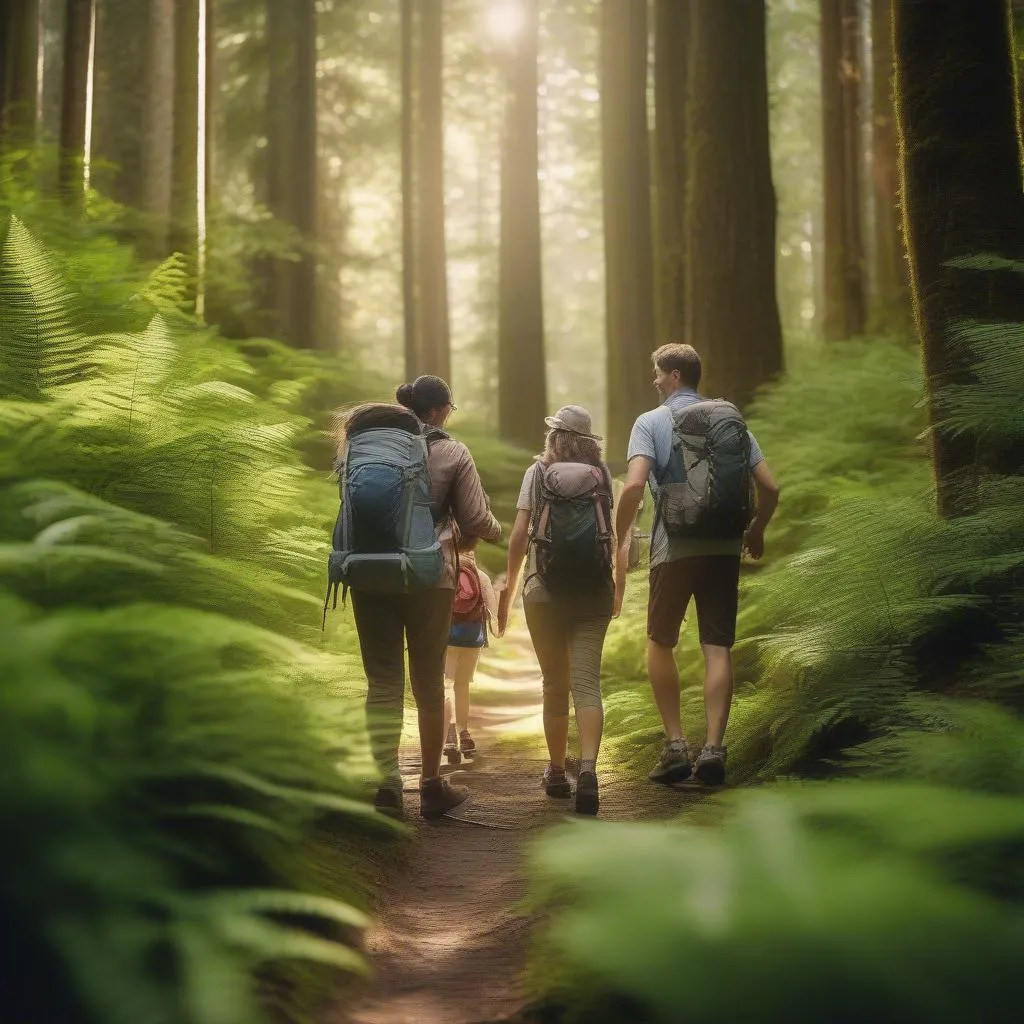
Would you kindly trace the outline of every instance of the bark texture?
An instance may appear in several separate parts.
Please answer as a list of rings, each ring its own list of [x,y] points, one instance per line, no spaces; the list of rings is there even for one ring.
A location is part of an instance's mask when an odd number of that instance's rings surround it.
[[[648,38],[646,5],[626,0],[603,0],[601,36],[601,105],[606,312],[607,456],[618,468],[624,465],[630,431],[635,418],[652,405],[650,357],[655,341],[653,258],[647,107],[647,66]]]
[[[538,28],[538,0],[524,0],[525,24],[516,51],[508,63],[509,90],[501,168],[501,230],[499,250],[499,430],[502,438],[536,450],[545,431],[543,420],[547,410],[541,258],[541,244],[538,169],[538,75],[537,64]]]
[[[986,253],[1019,260],[1024,258],[1024,218],[1015,119],[1014,78],[1005,0],[946,0],[939,5],[923,0],[893,0],[893,34],[896,76],[894,94],[899,148],[904,231],[908,250],[913,307],[927,376],[932,449],[939,512],[946,517],[970,513],[977,503],[976,476],[980,454],[977,437],[953,434],[944,425],[947,413],[943,388],[975,383],[967,354],[954,341],[957,322],[967,318],[1024,320],[1019,277],[1005,272],[968,270],[950,266],[950,261]]]
[[[417,191],[418,195],[418,234],[417,285],[420,372],[436,374],[446,379],[450,377],[450,356],[445,233],[443,83],[443,0],[419,6],[420,43],[418,57],[419,82]]]
[[[764,0],[691,0],[692,45],[690,51],[690,176],[687,208],[690,291],[688,339],[704,358],[704,393],[746,404],[756,389],[780,372],[783,362],[781,330],[775,287],[775,198],[770,165]]]
[[[866,323],[865,265],[862,242],[860,181],[861,163],[859,100],[859,25],[856,0],[820,0],[820,31],[823,123],[824,171],[824,333],[829,340],[846,339],[863,333]]]
[[[686,322],[686,237],[687,137],[689,22],[690,4],[673,0],[655,0],[655,120],[657,217],[655,222],[658,239],[658,333],[662,341],[684,341]]]

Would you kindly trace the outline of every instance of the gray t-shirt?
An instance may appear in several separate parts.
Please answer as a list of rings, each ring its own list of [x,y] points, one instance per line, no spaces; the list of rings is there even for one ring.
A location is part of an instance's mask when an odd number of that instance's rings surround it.
[[[535,546],[531,541],[528,550],[523,589],[523,600],[531,602],[553,600],[537,573]],[[525,473],[516,506],[517,510],[528,511],[531,516],[531,522],[537,510],[534,505],[536,490],[536,476],[541,468],[540,461],[535,461]],[[604,612],[604,605],[611,600],[610,596],[598,595],[596,599],[600,611]],[[610,474],[605,466],[609,489],[611,494],[611,479]]]
[[[656,506],[659,484],[664,481],[670,465],[672,450],[673,415],[680,409],[707,399],[688,387],[670,395],[661,406],[638,417],[632,429],[628,447],[627,462],[638,455],[649,458],[655,463],[648,481]],[[669,538],[660,523],[656,523],[652,534],[650,561],[651,567],[682,558],[709,554],[737,555],[741,553],[742,541],[695,538]],[[754,467],[765,458],[755,437],[751,433],[750,466]]]

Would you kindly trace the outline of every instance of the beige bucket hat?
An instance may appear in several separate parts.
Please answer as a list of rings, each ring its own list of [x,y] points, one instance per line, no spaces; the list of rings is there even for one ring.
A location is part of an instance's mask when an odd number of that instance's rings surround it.
[[[545,423],[549,428],[565,430],[600,442],[601,437],[591,432],[592,424],[591,417],[588,411],[582,407],[575,405],[569,405],[561,408],[554,415],[545,418]]]

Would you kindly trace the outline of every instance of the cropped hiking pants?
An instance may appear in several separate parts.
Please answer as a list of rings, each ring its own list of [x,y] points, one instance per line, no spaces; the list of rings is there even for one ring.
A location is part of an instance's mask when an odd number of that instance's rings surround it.
[[[366,703],[368,729],[372,753],[383,773],[392,778],[398,774],[398,749],[402,732],[405,686],[405,652],[407,643],[412,691],[419,712],[443,714],[444,705],[444,675],[454,593],[452,589],[433,589],[413,594],[381,594],[352,590],[352,599],[363,664],[368,683]]]
[[[600,672],[604,641],[611,617],[610,610],[595,612],[594,606],[582,607],[559,601],[529,601],[524,601],[527,624],[543,676],[543,711],[546,716],[566,716],[569,712],[569,692],[577,710],[583,707],[602,707]]]

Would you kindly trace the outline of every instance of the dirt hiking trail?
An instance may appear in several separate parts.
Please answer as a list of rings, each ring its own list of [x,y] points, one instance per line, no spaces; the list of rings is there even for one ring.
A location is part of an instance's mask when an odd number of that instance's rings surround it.
[[[414,717],[407,719],[401,752],[406,821],[417,831],[416,844],[403,864],[381,878],[376,921],[365,942],[375,975],[363,993],[348,997],[325,1017],[325,1024],[488,1024],[506,1020],[523,1010],[527,1001],[520,982],[531,923],[516,910],[527,889],[521,867],[524,844],[539,828],[575,818],[572,800],[549,799],[540,788],[540,777],[547,762],[542,729],[540,672],[521,615],[493,651],[485,649],[472,691],[471,730],[479,751],[475,759],[442,771],[472,788],[470,800],[439,821],[425,822],[419,816],[419,756]],[[650,820],[679,814],[697,795],[652,784],[644,777],[617,778],[610,759],[598,764],[601,792],[600,821]],[[498,740],[516,735],[525,740],[522,755],[491,754]]]

